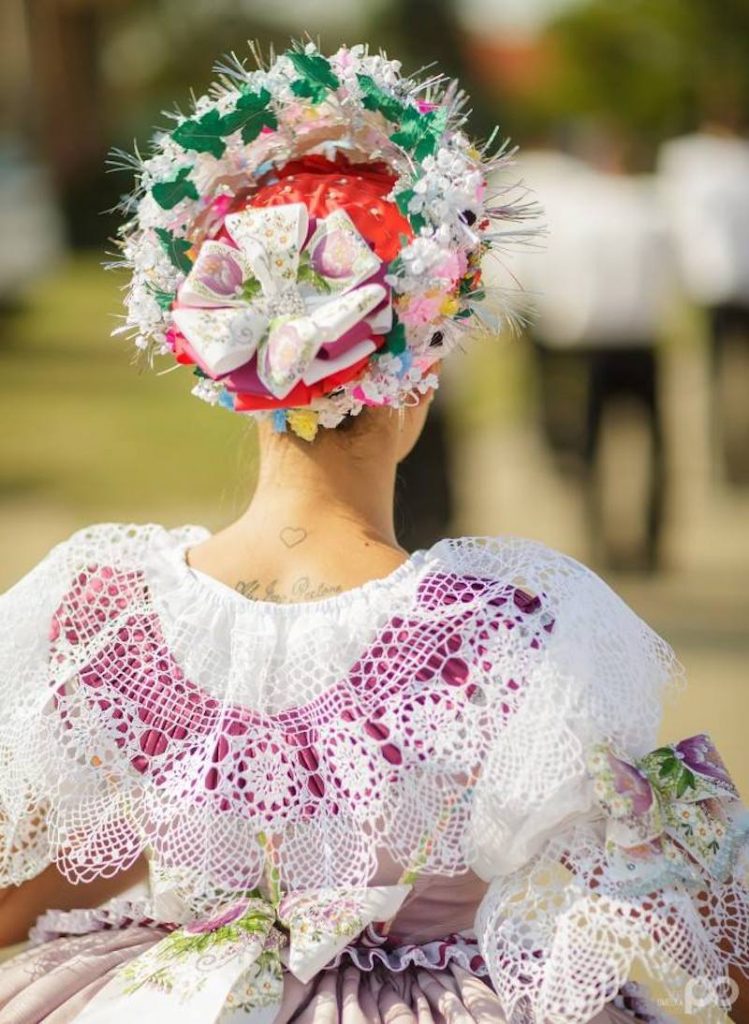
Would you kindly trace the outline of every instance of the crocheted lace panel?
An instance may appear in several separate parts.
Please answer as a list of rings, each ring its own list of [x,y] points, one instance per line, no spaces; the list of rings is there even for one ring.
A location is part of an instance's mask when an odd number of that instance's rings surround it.
[[[672,651],[599,577],[576,561],[535,542],[513,537],[448,537],[414,555],[386,577],[328,598],[296,604],[251,601],[185,564],[185,550],[210,534],[202,527],[103,523],[80,530],[58,545],[0,600],[0,824],[3,854],[0,884],[21,883],[53,861],[75,882],[117,873],[145,851],[150,861],[152,894],[178,898],[189,915],[208,914],[261,881],[271,851],[284,888],[367,885],[385,851],[403,869],[451,876],[471,869],[490,884],[475,921],[482,952],[512,1024],[588,1021],[626,979],[633,957],[648,946],[662,979],[678,979],[683,971],[721,978],[726,957],[718,952],[728,908],[743,921],[743,964],[748,964],[749,904],[743,884],[706,879],[701,895],[665,882],[653,900],[627,895],[606,872],[601,814],[585,771],[586,750],[606,737],[637,758],[655,747],[665,692],[679,689],[680,671]]]

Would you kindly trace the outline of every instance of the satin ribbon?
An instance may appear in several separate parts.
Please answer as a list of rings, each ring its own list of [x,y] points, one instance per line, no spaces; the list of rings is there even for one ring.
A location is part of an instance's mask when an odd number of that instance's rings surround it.
[[[76,1018],[77,1024],[165,1024],[177,1019],[180,1024],[212,1024],[234,998],[247,1009],[277,1008],[282,998],[284,968],[303,983],[309,981],[369,925],[393,918],[410,890],[410,884],[350,889],[319,888],[293,892],[276,899],[266,898],[258,890],[209,920],[192,922],[176,929],[133,960],[124,965]]]
[[[701,733],[678,742],[660,747],[639,758],[631,758],[613,743],[605,742],[594,746],[588,759],[588,767],[597,801],[606,814],[605,844],[609,868],[609,877],[638,891],[650,891],[670,879],[704,887],[708,877],[724,882],[734,866],[737,848],[749,834],[749,813],[739,802],[739,795],[718,752],[707,734]]]
[[[172,318],[202,369],[214,379],[246,365],[256,354],[258,378],[273,396],[283,399],[301,380],[308,384],[355,363],[376,349],[372,336],[387,333],[392,325],[392,310],[385,285],[371,280],[384,267],[342,208],[317,221],[308,242],[309,214],[303,203],[248,209],[227,216],[223,225],[229,241],[211,240],[204,242],[189,273],[178,292]],[[323,345],[337,341],[360,324],[366,324],[365,338],[355,340],[333,359],[317,357]]]

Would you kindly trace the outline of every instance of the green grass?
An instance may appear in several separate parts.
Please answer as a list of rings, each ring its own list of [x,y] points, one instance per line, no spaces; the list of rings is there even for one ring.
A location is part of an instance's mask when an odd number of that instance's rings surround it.
[[[122,337],[109,337],[121,307],[121,276],[103,270],[94,255],[72,259],[29,290],[22,311],[0,322],[0,363],[4,387],[0,419],[3,441],[0,451],[0,495],[5,502],[33,500],[71,510],[83,522],[113,518],[141,520],[159,515],[181,519],[186,511],[203,510],[214,521],[237,512],[251,491],[255,467],[253,430],[245,420],[209,406],[189,394],[194,380],[187,367],[163,375],[134,365],[134,345]],[[164,358],[157,370],[174,365]]]

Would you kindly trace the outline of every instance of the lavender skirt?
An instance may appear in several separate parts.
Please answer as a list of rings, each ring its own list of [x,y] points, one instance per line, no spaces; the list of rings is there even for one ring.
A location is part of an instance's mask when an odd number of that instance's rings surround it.
[[[352,946],[337,958],[333,966],[322,970],[309,982],[302,983],[289,973],[284,974],[283,1001],[271,1011],[233,1009],[228,1004],[217,1019],[222,1024],[375,1024],[502,1024],[505,1019],[473,939],[459,934],[444,940],[394,949]],[[92,912],[76,912],[96,930],[62,936],[29,946],[0,963],[0,1024],[73,1024],[120,967],[135,958],[168,934],[154,922],[114,926],[97,921]],[[591,1020],[591,1024],[664,1024],[673,1020],[663,1015],[638,983],[628,982],[605,1008]],[[139,1015],[136,1024],[180,1024],[180,1008],[176,1001],[173,1016],[150,1021]]]

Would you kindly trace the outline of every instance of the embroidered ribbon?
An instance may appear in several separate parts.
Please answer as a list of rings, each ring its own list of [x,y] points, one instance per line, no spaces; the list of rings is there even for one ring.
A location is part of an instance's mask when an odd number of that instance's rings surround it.
[[[202,369],[214,378],[240,369],[256,354],[256,372],[263,385],[277,398],[284,398],[300,380],[308,384],[355,363],[376,349],[372,336],[389,332],[392,322],[392,310],[385,285],[371,280],[383,266],[342,208],[316,221],[308,241],[310,223],[307,208],[300,202],[264,208],[251,208],[226,216],[224,228],[228,241],[212,240],[204,242],[188,275],[179,290],[172,317]],[[318,355],[323,345],[331,346],[324,359]]]
[[[588,768],[598,802],[607,815],[605,845],[612,879],[625,882],[638,891],[650,891],[668,880],[678,879],[688,884],[704,886],[707,874],[718,881],[725,881],[733,868],[737,847],[749,834],[749,812],[739,804],[739,795],[718,752],[707,734],[702,733],[658,748],[637,759],[632,759],[611,743],[599,743],[592,750],[588,760]]]
[[[283,995],[283,967],[304,983],[308,981],[371,923],[388,920],[396,913],[411,888],[410,884],[350,889],[319,888],[294,892],[278,898],[267,898],[256,890],[212,919],[184,924],[122,967],[76,1019],[79,1024],[130,1024],[134,1021],[168,1020],[178,1010],[180,1024],[213,1024],[226,1007],[249,1010],[278,1006]]]

